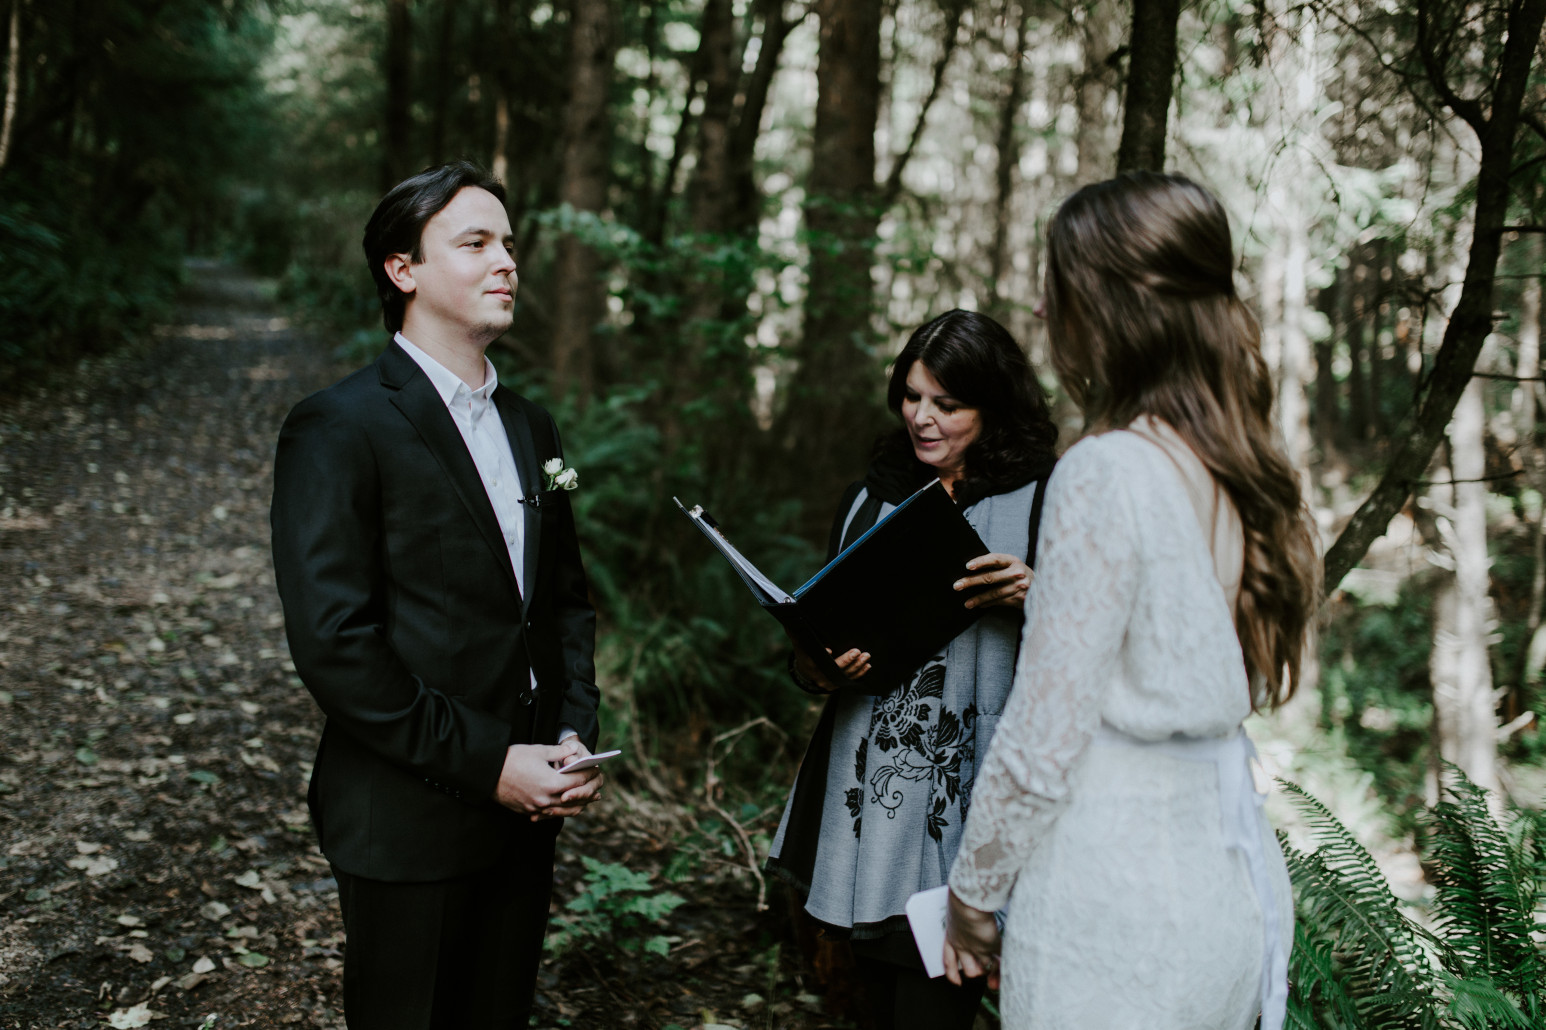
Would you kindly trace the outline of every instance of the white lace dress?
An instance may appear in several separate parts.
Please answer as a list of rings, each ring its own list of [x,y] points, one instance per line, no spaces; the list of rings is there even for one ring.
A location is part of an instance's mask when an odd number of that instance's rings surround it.
[[[1037,573],[1032,586],[1014,688],[979,776],[950,884],[960,899],[980,910],[1010,909],[1003,948],[1001,1006],[1005,1030],[1249,1030],[1262,1010],[1264,1030],[1281,1026],[1293,913],[1287,874],[1247,766],[1253,752],[1240,727],[1250,710],[1247,677],[1231,614],[1241,555],[1239,521],[1193,453],[1161,422],[1081,440],[1060,462],[1048,486]]]

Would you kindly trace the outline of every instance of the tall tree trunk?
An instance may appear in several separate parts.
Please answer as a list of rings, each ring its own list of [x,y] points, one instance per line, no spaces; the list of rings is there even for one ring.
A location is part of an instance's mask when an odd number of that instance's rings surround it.
[[[701,17],[699,54],[704,84],[704,105],[698,121],[697,162],[687,190],[691,223],[696,233],[719,233],[724,231],[733,194],[730,163],[731,126],[737,89],[739,64],[736,60],[734,23],[731,0],[707,0]]]
[[[409,0],[387,0],[387,37],[384,55],[385,63],[386,101],[381,174],[383,193],[407,177],[412,162],[411,147],[410,77],[411,73],[411,29]]]
[[[430,160],[433,165],[446,161],[446,128],[450,120],[449,111],[451,83],[452,54],[454,50],[456,0],[442,0],[441,18],[435,65],[435,74],[432,96],[432,112],[430,122]],[[503,95],[496,73],[494,77],[496,106]],[[508,108],[506,108],[506,120],[508,123]]]
[[[1450,317],[1428,379],[1428,385],[1409,427],[1394,434],[1395,450],[1380,481],[1326,554],[1324,586],[1331,593],[1409,498],[1412,482],[1420,479],[1471,376],[1481,348],[1490,333],[1495,276],[1510,199],[1510,177],[1521,108],[1546,14],[1546,0],[1519,0],[1509,8],[1504,44],[1486,114],[1480,101],[1456,96],[1436,64],[1434,30],[1420,10],[1417,49],[1428,61],[1430,82],[1449,108],[1471,125],[1479,138],[1481,158],[1477,177],[1473,235],[1461,294]]]
[[[879,109],[882,0],[815,0],[820,27],[817,79],[818,87],[812,158],[805,208],[810,254],[802,343],[781,434],[796,454],[801,492],[812,498],[834,498],[859,465],[867,445],[874,399],[879,396],[881,364],[875,353],[871,317],[874,304],[871,271],[877,224],[874,139]],[[813,516],[813,527],[826,518]]]
[[[511,8],[511,0],[495,0],[494,6],[496,46],[496,64],[490,77],[493,89],[494,127],[490,165],[493,175],[507,186],[507,191],[513,198],[516,191],[508,188],[509,156],[511,131],[511,101],[513,72],[510,66],[513,47],[514,14]],[[448,6],[456,0],[446,0]]]
[[[1546,322],[1546,306],[1542,302],[1542,283],[1538,274],[1523,282],[1519,317],[1517,374],[1520,379],[1514,397],[1514,416],[1521,460],[1531,485],[1541,497],[1546,498],[1546,457],[1539,446],[1537,425],[1540,413],[1537,400],[1540,383],[1531,381],[1541,376],[1541,341]],[[1518,695],[1536,683],[1546,662],[1546,633],[1542,629],[1543,608],[1546,604],[1546,504],[1536,523],[1533,543],[1534,570],[1530,605],[1527,616],[1528,641],[1515,682],[1515,703],[1507,714],[1511,720],[1519,715]],[[1521,242],[1530,258],[1522,266],[1537,269],[1546,268],[1546,237],[1536,235]]]
[[[1111,131],[1113,120],[1107,110],[1107,100],[1122,83],[1116,58],[1121,46],[1122,24],[1117,13],[1120,9],[1116,4],[1091,4],[1086,7],[1082,26],[1083,66],[1077,82],[1076,96],[1079,130],[1077,142],[1078,166],[1075,185],[1086,185],[1109,177],[1113,170],[1111,163]]]
[[[735,182],[735,199],[731,209],[735,229],[751,230],[756,228],[761,209],[761,197],[755,181],[754,170],[755,148],[772,83],[788,34],[810,14],[810,7],[804,8],[799,18],[791,21],[785,13],[785,0],[759,0],[757,7],[761,14],[762,29],[756,64],[747,78],[739,95],[730,151],[730,162]]]
[[[1027,59],[1025,49],[1030,23],[1029,4],[1023,1],[1012,6],[1017,18],[1008,85],[1000,111],[996,146],[995,195],[993,210],[994,235],[991,246],[987,310],[1001,321],[1007,321],[1007,312],[1002,310],[1002,282],[1008,263],[1010,211],[1014,185],[1013,174],[1021,156],[1015,129],[1017,116],[1024,99],[1024,70]]]
[[[1321,454],[1323,463],[1336,449],[1339,441],[1340,405],[1340,390],[1334,371],[1336,329],[1338,325],[1341,296],[1346,289],[1345,272],[1339,272],[1331,284],[1319,290],[1317,306],[1329,326],[1333,327],[1332,332],[1315,344],[1315,378],[1314,411],[1315,443]]]
[[[20,30],[20,15],[24,0],[12,0],[8,32],[6,84],[3,111],[0,115],[0,170],[4,169],[10,152],[18,105],[21,53]]]
[[[567,109],[560,201],[578,212],[600,213],[606,209],[611,133],[607,107],[616,47],[613,3],[609,0],[573,0],[569,105]],[[594,388],[595,367],[594,330],[605,316],[606,298],[601,259],[594,249],[569,232],[558,240],[555,264],[556,296],[553,336],[553,367],[555,387],[561,392],[577,391],[582,401],[590,397]]]
[[[1369,402],[1365,371],[1368,286],[1362,275],[1368,268],[1363,263],[1363,248],[1357,248],[1354,268],[1350,269],[1350,299],[1347,307],[1346,338],[1350,364],[1348,378],[1349,405],[1347,427],[1349,440],[1358,446],[1367,440],[1369,423]]]
[[[1449,519],[1440,519],[1441,531],[1455,567],[1435,598],[1434,638],[1430,661],[1437,749],[1442,760],[1455,764],[1477,785],[1495,793],[1499,786],[1496,764],[1497,725],[1487,644],[1490,610],[1486,517],[1487,485],[1479,481],[1485,473],[1485,414],[1481,380],[1471,379],[1456,404],[1449,430],[1452,481]]]
[[[1132,29],[1129,38],[1129,65],[1125,96],[1123,128],[1117,161],[1117,172],[1136,170],[1163,171],[1168,113],[1177,63],[1177,29],[1181,0],[1134,0]]]

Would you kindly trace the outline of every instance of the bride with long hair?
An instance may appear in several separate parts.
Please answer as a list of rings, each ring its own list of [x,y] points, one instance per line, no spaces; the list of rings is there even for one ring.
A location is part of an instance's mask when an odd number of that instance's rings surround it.
[[[1229,220],[1211,193],[1181,177],[1136,172],[1084,188],[1065,201],[1049,228],[1045,304],[1054,368],[1086,418],[1087,434],[1064,455],[1049,483],[1039,554],[1011,696],[978,779],[953,872],[945,954],[949,977],[1002,974],[1001,1006],[1005,1028],[1249,1030],[1259,1016],[1264,1030],[1283,1025],[1293,906],[1284,862],[1261,810],[1262,790],[1242,721],[1254,711],[1278,706],[1293,693],[1318,602],[1319,562],[1299,484],[1273,429],[1272,382],[1260,352],[1260,327],[1236,291]],[[1008,905],[1002,943],[992,913]]]

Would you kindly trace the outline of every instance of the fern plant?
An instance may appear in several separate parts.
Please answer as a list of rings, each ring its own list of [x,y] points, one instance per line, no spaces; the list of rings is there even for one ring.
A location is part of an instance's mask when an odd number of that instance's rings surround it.
[[[1546,823],[1538,813],[1517,813],[1501,824],[1488,809],[1486,794],[1453,768],[1443,797],[1423,818],[1420,847],[1435,892],[1427,927],[1405,914],[1369,853],[1321,803],[1293,783],[1281,783],[1289,798],[1308,821],[1317,849],[1300,852],[1279,835],[1295,893],[1296,925],[1289,974],[1288,1026],[1301,1030],[1528,1030],[1546,1027],[1546,949],[1537,930],[1536,912],[1546,906]]]

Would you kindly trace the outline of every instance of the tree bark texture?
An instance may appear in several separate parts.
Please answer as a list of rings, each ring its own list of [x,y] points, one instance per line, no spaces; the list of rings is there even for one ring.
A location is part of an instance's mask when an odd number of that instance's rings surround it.
[[[700,23],[699,59],[704,83],[704,105],[698,121],[697,160],[688,188],[691,223],[695,233],[717,233],[725,230],[734,196],[730,163],[732,121],[737,90],[739,66],[735,44],[735,24],[730,0],[706,0]]]
[[[1459,767],[1472,782],[1496,794],[1499,787],[1496,764],[1497,724],[1487,643],[1490,626],[1489,565],[1486,532],[1486,483],[1478,481],[1485,475],[1485,411],[1481,380],[1471,379],[1456,404],[1449,429],[1452,486],[1434,491],[1449,494],[1449,511],[1439,520],[1440,530],[1455,567],[1434,599],[1434,637],[1430,660],[1437,751],[1442,759]]]
[[[446,136],[450,114],[451,79],[453,62],[452,57],[456,47],[455,37],[457,0],[443,0],[433,83],[429,154],[432,165],[446,161]],[[500,95],[497,81],[495,87],[497,104]]]
[[[1129,64],[1125,95],[1123,127],[1117,160],[1117,172],[1137,170],[1162,171],[1164,167],[1167,121],[1177,63],[1177,28],[1181,0],[1134,0],[1132,28],[1129,39]]]
[[[408,176],[412,164],[411,143],[411,26],[409,0],[387,0],[387,35],[384,53],[386,96],[382,157],[382,188],[384,193]]]
[[[1396,448],[1377,486],[1356,512],[1326,554],[1324,586],[1330,594],[1407,501],[1415,481],[1420,479],[1474,370],[1476,360],[1491,329],[1494,281],[1510,199],[1509,180],[1522,104],[1546,14],[1546,0],[1520,0],[1509,10],[1507,38],[1490,97],[1490,115],[1483,115],[1479,101],[1455,97],[1439,69],[1431,72],[1432,83],[1451,109],[1467,121],[1479,136],[1481,159],[1477,178],[1473,235],[1461,295],[1449,319],[1425,389],[1409,426],[1394,434]],[[1418,50],[1432,44],[1424,37],[1431,29],[1419,31]]]
[[[1540,408],[1537,402],[1541,383],[1531,381],[1541,374],[1540,347],[1546,312],[1543,308],[1541,279],[1537,276],[1524,281],[1519,312],[1517,375],[1520,379],[1515,392],[1513,416],[1518,437],[1518,453],[1531,485],[1538,493],[1546,490],[1546,458],[1537,442],[1537,424]],[[1539,679],[1546,657],[1546,633],[1542,629],[1543,610],[1546,606],[1546,510],[1538,518],[1533,537],[1533,571],[1531,601],[1527,616],[1529,639],[1514,686],[1516,699]],[[1534,236],[1520,244],[1532,258],[1523,263],[1526,268],[1546,268],[1546,238]],[[1517,716],[1520,705],[1515,704],[1509,714],[1510,718]]]
[[[611,134],[607,105],[616,46],[613,2],[609,0],[574,0],[573,9],[569,103],[567,109],[560,202],[579,212],[599,213],[606,210]],[[604,268],[597,252],[572,234],[565,234],[556,242],[553,365],[555,387],[561,392],[577,391],[583,400],[593,392],[596,360],[594,341],[595,328],[606,316],[606,289],[601,277]]]
[[[812,499],[836,498],[844,482],[852,480],[868,446],[869,416],[879,392],[881,371],[871,325],[873,244],[877,226],[874,138],[879,109],[882,0],[816,0],[820,26],[817,106],[805,214],[810,253],[802,339],[782,434],[797,457],[799,482]]]
[[[0,170],[4,169],[8,159],[12,141],[18,105],[21,53],[20,30],[20,17],[23,0],[12,0],[8,31],[6,84],[3,111],[0,115]]]
[[[1111,132],[1113,120],[1107,112],[1107,100],[1121,84],[1117,58],[1121,44],[1121,27],[1116,5],[1092,4],[1086,9],[1083,28],[1084,65],[1078,80],[1075,101],[1079,117],[1079,134],[1077,142],[1078,168],[1074,185],[1081,186],[1102,180],[1112,175]]]
[[[995,191],[993,224],[994,232],[991,246],[987,311],[1001,321],[1007,321],[1007,312],[1003,311],[1001,286],[1009,258],[1009,226],[1014,183],[1013,173],[1019,162],[1020,150],[1015,130],[1018,113],[1024,101],[1025,49],[1030,20],[1028,3],[1022,2],[1013,6],[1017,19],[1008,84],[1000,111],[996,148]]]

